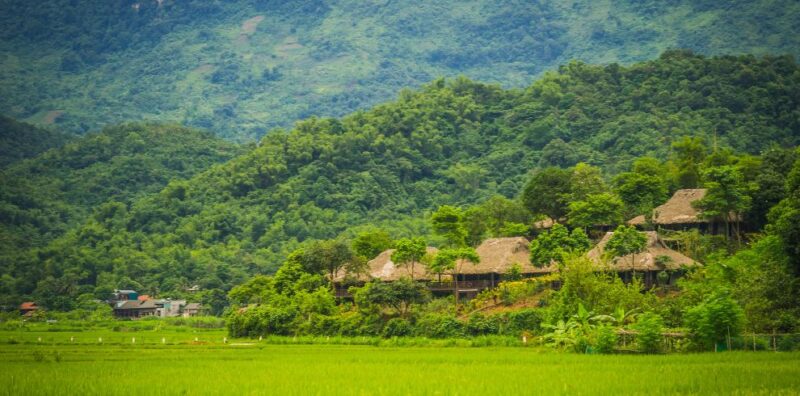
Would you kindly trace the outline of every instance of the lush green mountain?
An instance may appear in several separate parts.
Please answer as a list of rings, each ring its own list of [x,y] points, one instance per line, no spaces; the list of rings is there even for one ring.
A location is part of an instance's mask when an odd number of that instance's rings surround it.
[[[120,201],[101,204],[86,223],[7,269],[16,283],[16,294],[44,294],[55,287],[76,291],[132,286],[155,292],[172,290],[198,283],[207,289],[227,289],[255,273],[272,273],[290,250],[306,239],[334,237],[370,225],[386,228],[395,236],[429,234],[425,214],[442,204],[473,204],[498,193],[512,199],[521,191],[530,170],[545,166],[571,167],[581,160],[602,167],[606,177],[628,170],[634,157],[647,155],[664,160],[675,157],[670,146],[684,135],[696,136],[709,147],[721,148],[711,160],[724,165],[723,146],[745,153],[756,153],[773,146],[792,147],[800,143],[800,124],[797,111],[800,100],[800,69],[791,57],[704,57],[678,51],[665,53],[660,59],[624,67],[571,63],[520,90],[507,90],[462,79],[435,81],[416,91],[402,91],[398,100],[339,119],[310,119],[299,123],[292,131],[268,134],[254,150],[184,181],[172,181],[166,188],[127,205],[124,194],[105,193],[92,204],[109,197]],[[88,196],[89,186],[74,190],[76,200]],[[782,177],[776,172],[767,185],[783,186]],[[43,157],[55,161],[56,153],[69,153],[71,145]],[[131,175],[119,175],[121,180],[135,180]],[[778,192],[772,205],[786,193]],[[159,142],[172,134],[160,133]],[[102,144],[98,151],[116,146]]]
[[[72,131],[94,130],[104,124],[143,119],[172,121],[210,129],[230,138],[249,139],[262,136],[267,130],[313,115],[337,116],[392,98],[402,87],[417,87],[438,77],[462,74],[474,79],[521,88],[537,75],[575,58],[591,63],[631,62],[654,58],[667,48],[687,48],[703,54],[797,54],[800,49],[800,3],[791,0],[723,1],[517,1],[453,1],[244,0],[230,1],[184,0],[45,1],[5,0],[0,3],[0,112],[36,123],[53,123]]]
[[[240,153],[241,149],[208,133],[188,129],[178,126],[164,126],[140,124],[130,124],[105,129],[101,132],[90,134],[28,160],[22,161],[0,170],[0,246],[0,267],[7,269],[29,248],[43,246],[72,227],[85,222],[87,215],[109,199],[128,204],[143,196],[161,190],[170,180],[187,178],[217,163],[223,162]]]
[[[70,136],[56,131],[38,128],[30,124],[18,122],[10,118],[0,115],[0,167],[4,167],[20,160],[33,157],[45,151],[55,147],[60,147],[70,139]]]

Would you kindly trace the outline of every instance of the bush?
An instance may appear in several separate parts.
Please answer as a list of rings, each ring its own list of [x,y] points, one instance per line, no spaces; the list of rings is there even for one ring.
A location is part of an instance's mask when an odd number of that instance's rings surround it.
[[[714,349],[716,343],[724,343],[728,336],[734,337],[738,335],[741,329],[743,321],[743,310],[730,296],[725,290],[718,290],[711,294],[701,303],[686,310],[685,325],[689,328],[693,341],[706,350]]]
[[[423,316],[417,321],[416,330],[416,335],[433,338],[441,338],[462,337],[464,334],[464,325],[453,316],[449,314],[428,314]]]
[[[386,323],[382,332],[382,336],[385,338],[397,337],[410,336],[413,332],[413,326],[407,320],[400,318],[393,318]]]
[[[474,336],[481,335],[499,334],[501,325],[501,318],[498,316],[485,316],[479,313],[475,313],[470,316],[466,325],[466,329],[469,334]]]
[[[538,309],[523,309],[518,311],[512,312],[508,315],[508,325],[505,333],[520,333],[526,331],[533,332],[535,333],[540,331],[543,318],[543,312]]]
[[[613,353],[618,341],[618,336],[616,332],[616,329],[608,325],[603,325],[596,328],[596,340],[594,349],[597,353],[606,354]]]
[[[631,327],[638,332],[636,339],[639,351],[645,353],[656,353],[660,352],[661,348],[663,325],[663,319],[658,315],[652,312],[648,312],[639,316],[637,322]]]

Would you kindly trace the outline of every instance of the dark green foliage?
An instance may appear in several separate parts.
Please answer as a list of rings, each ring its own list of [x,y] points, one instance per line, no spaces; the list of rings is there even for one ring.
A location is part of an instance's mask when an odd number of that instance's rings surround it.
[[[374,258],[383,251],[392,247],[394,243],[389,235],[386,231],[375,229],[372,230],[364,231],[360,233],[353,239],[352,248],[355,253],[369,260]]]
[[[433,338],[452,338],[464,336],[465,328],[464,324],[455,317],[449,314],[430,313],[422,316],[417,320],[416,327],[416,335]]]
[[[522,200],[528,210],[532,213],[546,215],[555,221],[558,221],[565,216],[567,212],[568,196],[570,192],[570,186],[569,182],[571,174],[569,170],[554,167],[550,167],[535,172],[526,184],[522,194]]]
[[[400,318],[393,318],[388,321],[384,327],[382,332],[382,336],[386,338],[408,336],[412,335],[413,331],[413,327],[406,319]]]
[[[18,122],[10,118],[0,115],[0,168],[24,159],[31,158],[52,148],[56,148],[61,146],[70,140],[71,136],[54,131],[38,128],[29,124]]]

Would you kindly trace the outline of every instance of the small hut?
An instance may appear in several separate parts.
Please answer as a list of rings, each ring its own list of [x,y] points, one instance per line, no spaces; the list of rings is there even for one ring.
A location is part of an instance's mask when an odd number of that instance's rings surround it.
[[[667,247],[655,232],[649,231],[645,233],[647,237],[647,244],[644,252],[608,259],[605,254],[605,247],[613,235],[613,231],[606,233],[596,246],[587,253],[587,257],[591,260],[600,268],[617,272],[624,281],[631,281],[634,273],[643,273],[645,285],[651,287],[657,284],[658,273],[664,271],[669,277],[664,281],[667,285],[672,284],[686,269],[699,266],[699,263],[681,253]]]
[[[707,189],[682,189],[676,191],[668,201],[654,209],[652,213],[652,224],[660,228],[678,231],[680,230],[697,229],[702,232],[716,234],[721,231],[724,232],[724,225],[719,221],[712,219],[703,218],[700,211],[693,206],[693,203],[704,198],[707,192]],[[647,221],[644,215],[640,215],[629,220],[627,224],[639,227],[646,225]],[[737,217],[735,221],[740,221]]]

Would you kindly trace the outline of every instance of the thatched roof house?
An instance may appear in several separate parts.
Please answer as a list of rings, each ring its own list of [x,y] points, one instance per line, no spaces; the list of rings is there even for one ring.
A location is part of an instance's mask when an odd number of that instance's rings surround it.
[[[668,270],[675,270],[692,267],[699,266],[700,264],[679,252],[669,248],[661,241],[656,232],[650,231],[644,233],[647,235],[647,246],[644,252],[633,255],[613,258],[607,261],[611,269],[618,272],[632,271],[632,269],[638,272],[646,272]],[[614,232],[608,232],[594,248],[587,253],[587,257],[598,265],[606,264],[605,247],[612,236]]]
[[[410,265],[404,266],[398,266],[392,261],[391,257],[396,249],[388,249],[379,254],[378,256],[367,263],[366,273],[358,274],[348,274],[341,270],[334,278],[334,282],[341,282],[348,278],[352,278],[359,281],[368,281],[372,279],[379,279],[385,281],[395,281],[404,278],[411,278],[411,270]],[[435,276],[427,273],[425,266],[417,262],[414,266],[414,280],[430,280]],[[433,247],[427,247],[427,254],[436,254],[439,250]]]
[[[480,263],[476,265],[469,263],[460,263],[459,272],[463,274],[504,274],[508,272],[514,264],[519,264],[523,274],[536,274],[549,273],[555,271],[555,267],[538,268],[532,265],[530,261],[530,253],[528,240],[522,237],[507,237],[505,238],[493,238],[485,240],[476,248],[476,252],[480,258]]]
[[[700,200],[705,197],[707,189],[682,189],[675,192],[671,198],[665,203],[659,206],[653,210],[652,219],[653,223],[659,225],[676,225],[681,224],[685,225],[690,224],[708,223],[709,220],[700,217],[700,211],[694,208],[692,203]],[[629,225],[641,225],[645,224],[645,215],[640,215],[628,221]]]

